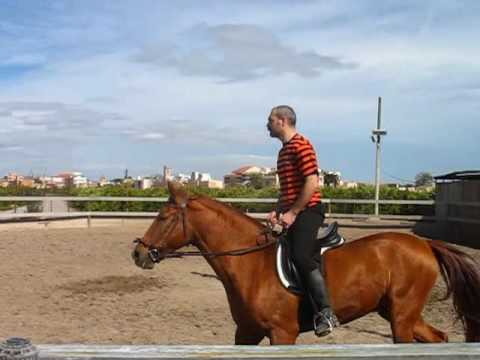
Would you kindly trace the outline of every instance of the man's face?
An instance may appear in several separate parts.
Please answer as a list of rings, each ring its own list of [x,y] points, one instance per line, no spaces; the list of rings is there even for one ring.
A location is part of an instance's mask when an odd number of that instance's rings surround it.
[[[278,137],[281,135],[284,124],[284,120],[280,118],[273,113],[272,112],[268,118],[267,127],[267,128],[271,137]]]

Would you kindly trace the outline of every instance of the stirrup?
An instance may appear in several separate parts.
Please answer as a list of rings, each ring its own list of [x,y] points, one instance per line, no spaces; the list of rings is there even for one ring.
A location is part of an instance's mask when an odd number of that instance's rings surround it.
[[[336,316],[330,308],[326,308],[314,315],[313,323],[314,327],[315,336],[320,337],[325,336],[331,333],[335,327],[339,326],[339,322]]]

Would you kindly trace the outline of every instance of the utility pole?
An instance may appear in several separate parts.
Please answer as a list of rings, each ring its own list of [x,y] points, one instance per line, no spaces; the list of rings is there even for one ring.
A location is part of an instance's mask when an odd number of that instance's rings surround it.
[[[380,147],[381,141],[381,137],[387,134],[387,131],[381,128],[381,111],[382,99],[380,96],[378,99],[377,126],[377,128],[372,131],[372,137],[371,135],[372,142],[376,143],[376,162],[375,185],[375,216],[378,217],[379,215],[379,203],[380,181],[380,165],[381,145]]]

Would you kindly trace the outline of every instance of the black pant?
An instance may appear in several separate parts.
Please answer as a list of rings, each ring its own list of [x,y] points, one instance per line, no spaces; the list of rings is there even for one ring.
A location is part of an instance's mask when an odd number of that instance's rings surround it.
[[[320,250],[318,242],[316,238],[318,230],[323,223],[325,218],[325,212],[322,204],[318,204],[314,206],[306,208],[298,214],[294,223],[288,228],[287,237],[291,251],[292,258],[296,266],[302,277],[306,276],[319,265],[314,258],[319,259],[319,252]]]

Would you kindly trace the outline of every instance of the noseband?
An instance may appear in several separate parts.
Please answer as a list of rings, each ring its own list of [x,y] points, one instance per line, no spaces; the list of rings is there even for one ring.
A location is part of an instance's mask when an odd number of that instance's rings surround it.
[[[263,244],[251,247],[221,252],[199,251],[194,251],[184,252],[174,251],[163,255],[159,249],[145,243],[142,238],[137,238],[132,242],[141,244],[148,249],[148,255],[152,262],[158,263],[165,258],[181,258],[185,256],[206,256],[210,257],[227,256],[239,256],[262,250],[271,246],[278,242],[278,235],[273,231],[271,227],[268,227],[259,234],[264,235],[266,240],[269,240]],[[165,237],[173,231],[181,213],[184,238],[187,241],[186,217],[186,210],[189,199],[185,202],[180,204],[176,204],[169,200],[168,205],[181,210],[176,212],[176,221],[172,222],[173,226],[169,226],[168,230]]]
[[[186,219],[186,209],[188,201],[180,204],[176,204],[170,199],[167,204],[171,207],[181,210],[176,212],[176,218],[167,229],[165,237],[169,235],[175,228],[179,220],[180,215],[182,218],[182,224],[184,239],[187,240]],[[145,243],[142,238],[137,238],[132,242],[141,244],[148,249],[148,254],[152,262],[156,263],[160,262],[163,258],[170,257],[181,257],[176,254],[164,254],[162,255],[159,249]]]

